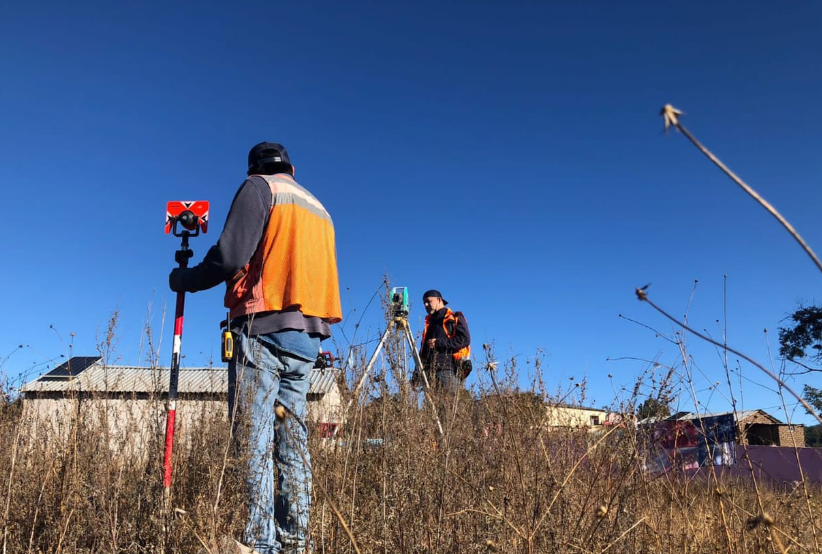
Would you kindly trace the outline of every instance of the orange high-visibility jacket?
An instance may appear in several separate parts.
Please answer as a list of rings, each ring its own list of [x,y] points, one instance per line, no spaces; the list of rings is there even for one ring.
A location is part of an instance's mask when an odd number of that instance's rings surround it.
[[[447,337],[452,338],[456,335],[456,329],[460,312],[455,313],[450,308],[446,308],[446,313],[442,320],[443,329]],[[453,353],[452,356],[455,362],[470,358],[470,344]],[[432,316],[428,315],[425,319],[425,323],[423,333],[422,343],[424,346],[428,337],[429,326],[429,322]]]
[[[272,193],[272,201],[267,224],[261,241],[249,263],[227,282],[225,305],[230,311],[231,318],[254,313],[283,310],[296,307],[306,316],[320,317],[331,323],[338,323],[342,317],[339,290],[334,229],[331,217],[320,202],[289,175],[259,175],[268,183]]]

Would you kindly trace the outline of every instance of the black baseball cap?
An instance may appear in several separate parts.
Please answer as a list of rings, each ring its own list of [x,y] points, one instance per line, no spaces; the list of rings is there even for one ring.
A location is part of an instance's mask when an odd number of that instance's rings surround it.
[[[432,289],[427,291],[423,294],[423,302],[426,298],[430,297],[434,297],[442,299],[444,305],[448,304],[449,303],[442,298],[442,295],[438,290]]]
[[[253,174],[255,170],[264,165],[275,163],[282,163],[291,165],[290,159],[285,147],[278,143],[266,142],[261,142],[253,147],[249,152],[248,157],[248,175]]]

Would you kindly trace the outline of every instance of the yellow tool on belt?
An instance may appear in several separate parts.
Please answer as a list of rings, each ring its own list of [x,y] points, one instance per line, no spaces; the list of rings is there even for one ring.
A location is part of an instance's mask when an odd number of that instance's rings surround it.
[[[221,321],[220,326],[223,329],[221,337],[221,360],[224,362],[228,362],[233,359],[234,353],[234,338],[230,328],[230,311],[225,320]]]

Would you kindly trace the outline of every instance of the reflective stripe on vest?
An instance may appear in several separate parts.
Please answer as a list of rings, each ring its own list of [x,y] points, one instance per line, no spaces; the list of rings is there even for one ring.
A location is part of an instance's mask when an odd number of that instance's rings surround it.
[[[450,308],[446,308],[446,314],[443,318],[443,329],[448,338],[453,338],[456,334],[456,330],[459,318],[455,314]],[[469,345],[452,354],[454,360],[457,361],[470,358],[470,345]],[[429,314],[425,319],[423,334],[423,343],[425,342],[428,331],[430,316]],[[449,333],[448,324],[448,323],[453,322],[453,330]]]

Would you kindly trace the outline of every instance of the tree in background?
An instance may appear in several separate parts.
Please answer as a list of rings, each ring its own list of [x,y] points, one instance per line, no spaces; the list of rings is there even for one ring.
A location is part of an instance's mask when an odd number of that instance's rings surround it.
[[[800,374],[822,371],[822,338],[822,308],[814,306],[801,307],[788,317],[792,322],[791,326],[779,329],[780,355],[786,360],[794,363],[803,369]],[[818,412],[822,413],[822,390],[805,384],[803,388],[803,398]]]
[[[818,412],[822,413],[822,390],[812,387],[806,384],[803,389],[803,398]]]
[[[648,418],[664,418],[671,415],[671,410],[669,405],[665,402],[657,398],[649,397],[637,407],[637,416],[640,420]]]
[[[779,328],[780,355],[785,359],[796,364],[804,370],[798,373],[805,373],[822,371],[822,342],[822,308],[814,306],[801,307],[788,317],[792,322],[791,326]]]
[[[805,428],[805,439],[807,447],[815,447],[817,448],[822,447],[822,425],[817,425],[810,426]]]

